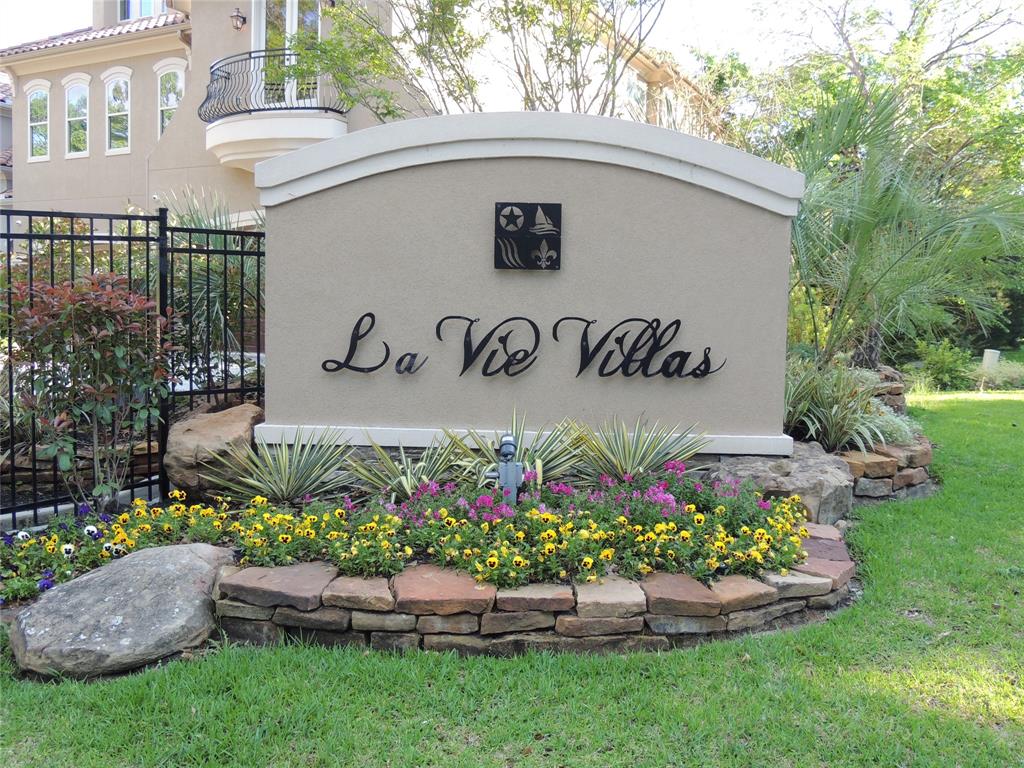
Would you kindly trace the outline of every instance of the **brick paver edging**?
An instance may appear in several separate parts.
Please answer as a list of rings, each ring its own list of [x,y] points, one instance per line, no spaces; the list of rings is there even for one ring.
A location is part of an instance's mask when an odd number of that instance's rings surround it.
[[[808,560],[785,575],[768,572],[757,579],[727,575],[708,587],[684,574],[655,573],[637,582],[612,575],[592,584],[534,584],[514,589],[496,589],[493,585],[479,584],[466,573],[430,565],[415,565],[390,579],[337,576],[337,570],[327,563],[309,563],[273,568],[224,568],[213,591],[220,628],[231,642],[272,646],[290,637],[325,645],[352,645],[392,651],[417,649],[506,656],[533,650],[604,652],[663,650],[738,633],[761,631],[817,619],[850,600],[849,582],[856,569],[837,528],[809,523]]]

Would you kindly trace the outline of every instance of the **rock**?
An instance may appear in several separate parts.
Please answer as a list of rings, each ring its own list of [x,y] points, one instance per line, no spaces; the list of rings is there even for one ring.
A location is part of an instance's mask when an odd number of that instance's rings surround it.
[[[480,621],[480,633],[484,635],[545,629],[555,626],[555,617],[553,613],[542,611],[516,611],[514,612],[500,612],[483,614]]]
[[[933,460],[933,453],[932,446],[927,437],[920,436],[915,442],[908,455],[908,466],[912,468],[925,467],[931,464]]]
[[[902,394],[898,395],[885,394],[876,398],[880,400],[898,414],[906,414],[907,410],[907,405],[905,395]]]
[[[841,602],[849,597],[850,591],[848,583],[826,594],[808,598],[808,608],[815,609],[830,609],[834,608]]]
[[[614,575],[609,575],[595,582],[576,585],[577,605],[577,613],[579,617],[589,618],[608,617],[629,617],[645,613],[647,606],[647,599],[644,592],[637,583]]]
[[[365,647],[367,643],[365,634],[357,631],[336,632],[327,630],[312,629],[303,627],[285,627],[284,631],[288,638],[304,644],[323,646],[346,646]]]
[[[204,643],[215,627],[211,594],[218,569],[234,559],[229,550],[204,544],[190,544],[143,549],[45,592],[36,602],[19,612],[10,628],[10,643],[19,668],[42,675],[64,675],[77,678],[97,677],[130,670],[174,655]]]
[[[840,541],[832,541],[824,539],[817,539],[811,538],[803,542],[803,547],[810,557],[828,560],[849,561],[852,559],[849,554],[845,544]]]
[[[928,481],[929,477],[927,469],[923,467],[901,469],[893,479],[892,485],[894,490],[898,490],[907,487],[919,485]]]
[[[226,456],[231,448],[244,448],[252,443],[254,426],[264,420],[263,410],[255,405],[247,403],[213,413],[201,413],[171,424],[168,435],[164,466],[171,483],[196,499],[208,490],[215,490],[208,481],[199,474],[208,471],[202,465],[218,457]]]
[[[903,375],[899,370],[887,365],[878,365],[876,371],[880,380],[883,382],[889,382],[899,384],[905,383]]]
[[[841,531],[835,526],[808,522],[803,524],[812,538],[818,538],[836,541],[841,541],[843,537]]]
[[[232,643],[257,646],[264,646],[275,645],[281,642],[282,628],[268,620],[252,620],[230,617],[221,618],[220,626],[226,636]]]
[[[721,602],[710,589],[686,574],[652,573],[639,583],[647,598],[647,610],[654,614],[666,614],[680,616],[715,616],[721,611]]]
[[[227,565],[221,567],[218,572],[212,591],[212,597],[215,601],[219,601],[227,597],[220,591],[220,581],[224,578],[240,571],[242,567],[235,565]]]
[[[831,578],[816,576],[795,571],[791,571],[784,576],[774,572],[766,573],[761,576],[762,581],[777,590],[780,599],[815,596],[828,593],[833,587]]]
[[[572,610],[576,603],[572,588],[568,585],[552,584],[530,584],[525,586],[512,589],[501,589],[497,590],[496,604],[499,611],[563,611]]]
[[[614,617],[588,618],[569,615],[562,615],[557,618],[555,629],[558,634],[573,637],[579,637],[622,634],[642,631],[644,624],[644,616],[634,616],[626,618]]]
[[[939,488],[938,484],[930,480],[919,485],[902,488],[894,492],[896,498],[902,500],[907,500],[927,498],[936,492]]]
[[[819,444],[796,442],[792,458],[755,457],[751,456],[724,457],[720,463],[711,469],[708,476],[711,481],[732,478],[751,481],[755,487],[762,489],[766,496],[785,497],[797,494],[808,509],[811,521],[830,524],[847,516],[853,507],[853,478],[845,462],[838,457],[825,452]]]
[[[272,620],[282,626],[329,630],[338,632],[348,630],[350,625],[350,611],[334,607],[323,607],[308,611],[300,611],[287,606],[277,607]]]
[[[370,636],[370,647],[376,650],[394,652],[401,652],[419,649],[420,636],[416,633],[373,632]]]
[[[504,635],[494,638],[490,641],[489,654],[500,656],[509,656],[522,654],[528,652],[567,652],[583,654],[646,652],[669,650],[670,646],[668,639],[662,636],[631,634],[627,635],[610,635],[574,637],[545,632]]]
[[[846,451],[839,454],[840,458],[844,460],[850,468],[852,474],[857,478],[887,478],[893,476],[899,467],[896,459],[879,453],[859,451]]]
[[[254,605],[269,606],[287,605],[302,611],[313,610],[321,605],[321,593],[337,574],[337,568],[319,561],[279,567],[249,567],[222,579],[220,589],[226,595]]]
[[[432,634],[423,636],[423,646],[424,650],[440,652],[454,651],[460,655],[466,656],[483,655],[489,652],[491,640],[474,635],[457,635]]]
[[[803,563],[794,566],[793,570],[815,576],[831,579],[835,589],[849,582],[855,572],[855,563],[846,561],[827,560],[811,557]]]
[[[879,498],[891,495],[893,488],[892,478],[874,479],[862,477],[856,481],[855,490],[855,494],[859,496],[864,496],[872,498]]]
[[[339,576],[328,584],[322,594],[323,605],[369,611],[391,611],[395,602],[390,590],[387,578],[368,578]]]
[[[728,575],[711,584],[711,590],[721,602],[721,613],[727,613],[738,610],[756,607],[776,600],[778,596],[777,590],[769,585],[741,575]]]
[[[704,634],[723,631],[727,628],[727,620],[725,616],[677,616],[658,614],[646,614],[645,619],[646,624],[653,633],[665,635],[688,634]]]
[[[268,621],[272,619],[275,609],[271,607],[254,606],[244,602],[222,599],[215,602],[215,612],[218,618],[235,618]]]
[[[455,634],[473,634],[479,630],[481,620],[478,615],[469,613],[448,615],[421,615],[416,623],[416,630],[422,634],[436,634],[440,633]]]
[[[394,577],[394,592],[396,600],[396,610],[407,613],[448,615],[465,612],[479,614],[490,610],[495,602],[496,588],[489,584],[479,584],[468,574],[450,569],[445,569],[432,565],[419,565],[404,570]]]
[[[417,617],[411,614],[393,613],[381,613],[357,611],[351,611],[351,626],[355,630],[399,632],[410,631],[416,629]]]
[[[760,627],[775,619],[787,614],[802,610],[807,604],[805,600],[798,599],[778,602],[758,608],[733,612],[728,615],[728,631],[736,631]]]
[[[874,446],[873,451],[876,453],[896,460],[898,469],[902,469],[908,466],[909,456],[911,448],[909,446],[889,445],[883,445],[879,446]]]

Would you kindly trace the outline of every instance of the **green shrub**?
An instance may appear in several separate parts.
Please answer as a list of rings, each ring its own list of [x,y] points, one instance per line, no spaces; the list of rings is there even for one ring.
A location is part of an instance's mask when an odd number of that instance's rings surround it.
[[[971,353],[956,346],[947,339],[943,339],[939,344],[930,344],[919,341],[917,345],[917,351],[922,363],[922,368],[940,390],[966,389],[971,383],[968,374],[972,360]]]
[[[908,416],[897,413],[891,408],[875,398],[871,406],[873,410],[870,416],[874,428],[881,437],[884,444],[904,445],[913,442],[922,432],[919,424]]]
[[[1008,360],[1000,360],[994,370],[984,371],[979,364],[968,373],[969,377],[977,388],[983,388],[993,390],[1009,390],[1024,389],[1024,363]]]
[[[279,444],[273,446],[260,442],[256,446],[232,447],[226,455],[217,457],[207,465],[202,477],[222,492],[246,499],[256,496],[266,496],[273,504],[286,504],[298,502],[304,499],[334,495],[352,482],[351,474],[345,470],[344,464],[351,451],[347,444],[338,444],[337,433],[328,432],[317,438],[299,431],[293,445]]]
[[[831,363],[821,367],[810,361],[790,359],[787,370],[785,398],[785,431],[795,439],[819,441],[826,450],[832,451],[854,446],[863,450],[885,439],[880,427],[879,404],[874,398],[886,388],[873,372],[855,369],[836,363]]]
[[[937,387],[934,381],[928,373],[922,368],[912,368],[904,371],[904,378],[905,390],[908,394],[915,395],[925,395],[932,394],[937,391]]]
[[[463,447],[458,440],[449,436],[445,441],[431,443],[418,457],[410,456],[402,445],[397,449],[398,457],[392,457],[385,448],[372,441],[370,445],[374,455],[373,460],[353,456],[348,462],[348,467],[352,474],[356,488],[368,494],[382,494],[390,497],[392,501],[404,501],[410,498],[424,485],[460,482],[472,476],[472,469],[463,462]]]
[[[696,424],[680,431],[678,424],[673,427],[661,427],[657,422],[652,425],[638,418],[631,432],[625,422],[615,419],[596,430],[586,425],[581,426],[579,434],[581,454],[578,472],[584,484],[598,485],[604,477],[620,482],[661,468],[671,461],[683,462],[699,452],[706,443],[702,434],[696,434]]]

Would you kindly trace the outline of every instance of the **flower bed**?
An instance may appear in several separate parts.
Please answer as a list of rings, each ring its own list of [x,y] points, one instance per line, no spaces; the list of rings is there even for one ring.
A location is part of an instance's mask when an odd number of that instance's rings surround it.
[[[630,579],[654,572],[683,573],[705,583],[730,574],[754,576],[766,570],[783,574],[806,558],[806,512],[798,498],[764,499],[750,487],[728,482],[704,484],[688,475],[681,463],[670,462],[659,472],[618,482],[605,477],[600,487],[582,491],[562,482],[522,494],[517,509],[494,495],[452,485],[424,484],[402,505],[369,498],[358,504],[346,499],[339,503],[309,500],[296,509],[278,509],[259,496],[238,508],[225,498],[213,505],[189,504],[178,491],[167,505],[156,506],[140,500],[118,516],[94,515],[84,506],[74,518],[56,521],[42,534],[5,534],[0,551],[1,597],[6,601],[27,598],[137,548],[184,541],[227,544],[237,548],[242,565],[277,565],[326,560],[343,575],[391,576],[412,562],[428,562],[468,572],[478,582],[509,588],[533,582],[593,582],[612,571]]]

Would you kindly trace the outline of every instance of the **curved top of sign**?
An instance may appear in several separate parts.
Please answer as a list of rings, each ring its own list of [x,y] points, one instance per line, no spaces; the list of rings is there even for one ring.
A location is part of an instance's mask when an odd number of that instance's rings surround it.
[[[362,178],[408,167],[462,160],[518,157],[572,159],[637,169],[701,186],[785,216],[795,216],[805,184],[802,174],[731,147],[647,124],[612,118],[568,113],[516,112],[448,115],[396,121],[321,142],[257,164],[254,178],[263,206],[276,205]]]

